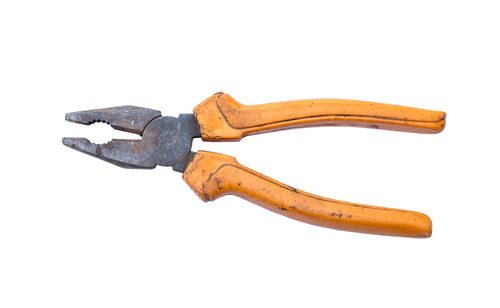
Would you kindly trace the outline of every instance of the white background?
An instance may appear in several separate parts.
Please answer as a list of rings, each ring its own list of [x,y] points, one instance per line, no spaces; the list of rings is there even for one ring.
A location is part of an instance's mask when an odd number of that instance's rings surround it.
[[[498,128],[500,66],[499,11],[496,1],[246,1],[99,1],[1,1],[0,6],[0,95],[2,126],[0,223],[0,307],[381,307],[464,306],[499,307],[498,218],[500,214]],[[65,112],[129,104],[159,109],[167,116],[190,112],[198,103],[217,91],[226,91],[245,105],[304,98],[350,98],[447,111],[448,125],[442,134],[424,135],[355,128],[326,127],[284,131],[245,138],[241,142],[211,144],[197,140],[193,147],[233,155],[243,164],[304,191],[341,200],[421,211],[433,218],[434,232],[430,239],[412,239],[356,234],[311,226],[279,216],[230,195],[210,204],[200,201],[178,174],[164,167],[144,171],[122,169],[62,146],[62,136],[85,136],[98,143],[129,136],[105,125],[81,126],[63,121]]]

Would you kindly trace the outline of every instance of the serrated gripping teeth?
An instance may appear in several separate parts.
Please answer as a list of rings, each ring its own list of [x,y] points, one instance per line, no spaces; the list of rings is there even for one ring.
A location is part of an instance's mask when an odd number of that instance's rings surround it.
[[[143,139],[135,140],[128,140],[114,139],[107,143],[103,144],[96,144],[91,142],[85,138],[62,138],[63,144],[76,150],[125,168],[155,168],[156,162],[151,144],[147,144]],[[161,117],[161,112],[156,110],[133,106],[121,106],[116,107],[66,113],[65,120],[79,124],[90,125],[97,122],[103,122],[109,124],[115,129],[137,134],[142,136],[147,125],[155,119]]]
[[[148,169],[156,167],[156,161],[154,155],[150,150],[146,149],[147,145],[141,140],[130,140],[114,139],[107,143],[103,144],[96,144],[91,142],[85,138],[70,138],[66,137],[62,139],[63,144],[76,150],[92,156],[114,164],[124,168],[139,168]]]
[[[120,107],[115,107],[82,111],[67,113],[65,119],[68,121],[81,124],[88,125],[98,122],[103,122],[109,124],[115,129],[138,134],[141,135],[149,122],[156,118],[161,116],[161,112],[156,110],[141,107],[131,106],[118,106]]]

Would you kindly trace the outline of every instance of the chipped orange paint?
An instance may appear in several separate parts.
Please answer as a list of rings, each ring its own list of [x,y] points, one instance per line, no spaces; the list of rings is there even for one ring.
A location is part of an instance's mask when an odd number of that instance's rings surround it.
[[[212,201],[224,195],[235,195],[282,215],[311,224],[334,229],[382,235],[424,238],[432,236],[432,223],[429,217],[421,213],[403,210],[350,203],[321,197],[301,191],[277,181],[241,165],[233,157],[221,154],[203,151],[199,151],[195,155],[193,160],[188,166],[182,177],[203,201]]]
[[[375,128],[420,133],[438,133],[444,129],[446,114],[440,111],[435,111],[385,104],[361,101],[338,99],[315,99],[290,101],[249,106],[241,104],[229,95],[222,93],[216,93],[195,108],[194,113],[200,125],[203,141],[237,141],[248,135],[292,128],[316,126],[349,126]]]
[[[385,235],[426,238],[432,235],[432,223],[429,217],[421,213],[403,210],[350,203],[316,196],[293,188],[263,175],[241,165],[232,157],[211,152],[199,151],[185,170],[183,178],[203,201],[211,201],[228,194],[235,195],[282,215],[311,224],[341,230]],[[194,113],[199,123],[202,137],[206,141],[239,141],[243,136],[284,129],[313,126],[352,126],[420,133],[438,133],[444,129],[446,117],[444,112],[370,102],[336,99],[317,99],[292,101],[249,106],[240,104],[226,93],[216,93],[195,108]]]

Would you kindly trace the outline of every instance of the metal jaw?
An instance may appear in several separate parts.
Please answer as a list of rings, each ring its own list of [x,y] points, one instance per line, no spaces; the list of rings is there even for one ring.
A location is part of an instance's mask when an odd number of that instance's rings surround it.
[[[139,140],[130,140],[114,139],[104,144],[95,144],[84,138],[63,138],[62,143],[74,149],[125,168],[153,168],[157,165],[166,166],[172,166],[175,171],[183,172],[193,155],[191,151],[192,139],[201,136],[198,123],[193,114],[181,114],[178,118],[165,116],[162,117],[160,111],[134,106],[122,106],[116,107],[68,113],[65,119],[71,122],[88,125],[98,122],[104,122],[116,129],[139,134],[143,138]]]

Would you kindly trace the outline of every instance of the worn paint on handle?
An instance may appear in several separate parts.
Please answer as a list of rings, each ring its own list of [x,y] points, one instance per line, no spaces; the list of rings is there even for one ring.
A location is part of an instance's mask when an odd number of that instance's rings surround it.
[[[228,194],[240,197],[279,214],[314,225],[341,230],[384,235],[423,238],[430,237],[432,232],[432,223],[429,217],[421,213],[403,210],[350,203],[326,198],[307,193],[286,185],[241,165],[233,157],[221,154],[203,151],[199,151],[195,155],[193,161],[188,165],[182,177],[203,201],[211,201]]]
[[[248,135],[292,128],[316,126],[350,126],[382,129],[421,133],[438,133],[444,129],[446,114],[440,111],[435,111],[385,104],[361,101],[337,99],[314,99],[290,101],[249,106],[241,104],[227,94],[217,93],[195,107],[194,113],[199,123],[203,140],[208,141],[237,141]]]

